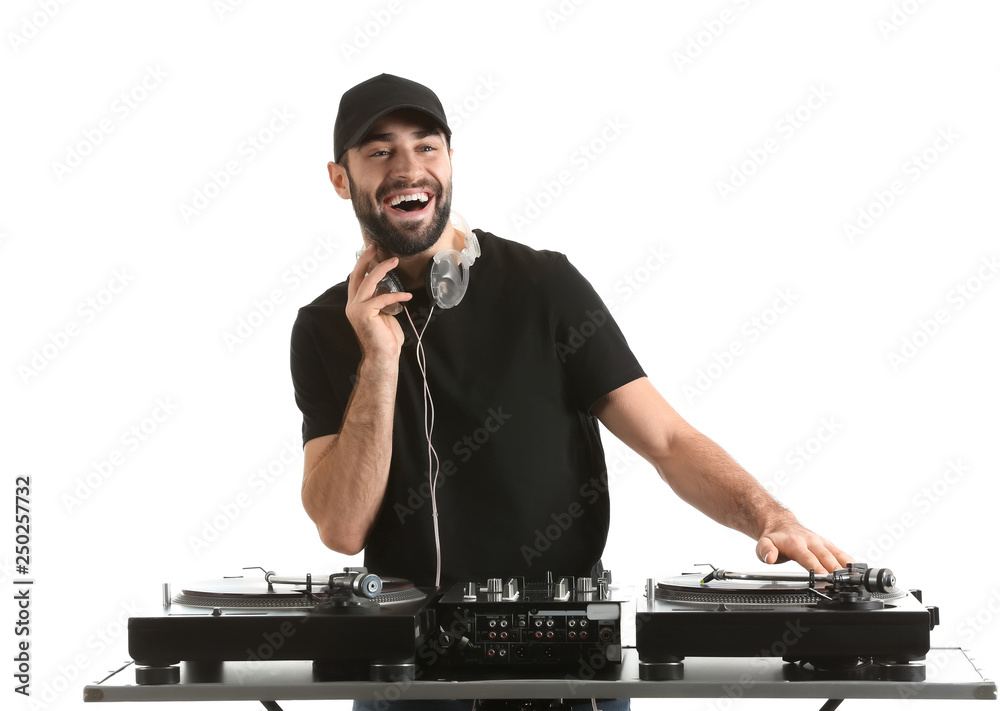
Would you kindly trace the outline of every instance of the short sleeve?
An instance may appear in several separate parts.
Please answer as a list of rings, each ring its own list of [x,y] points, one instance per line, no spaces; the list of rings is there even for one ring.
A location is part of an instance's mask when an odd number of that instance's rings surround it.
[[[552,316],[554,346],[556,355],[563,367],[575,406],[587,414],[596,402],[617,388],[646,375],[607,307],[591,285],[563,255],[559,255],[551,280],[554,309]]]
[[[296,403],[303,415],[302,434],[304,443],[314,438],[339,432],[351,394],[357,366],[357,357],[350,363],[354,350],[353,343],[335,343],[334,334],[320,330],[319,325],[307,309],[301,309],[293,326],[291,338],[290,363]]]

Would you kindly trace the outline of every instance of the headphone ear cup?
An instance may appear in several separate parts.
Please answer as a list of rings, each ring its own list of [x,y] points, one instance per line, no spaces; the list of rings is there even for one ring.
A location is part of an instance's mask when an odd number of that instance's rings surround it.
[[[447,309],[455,306],[462,301],[467,290],[469,281],[468,277],[469,271],[463,263],[459,254],[456,250],[446,250],[435,255],[432,259],[427,272],[427,286],[430,297],[440,308]]]
[[[426,287],[431,300],[434,304],[443,309],[452,308],[462,301],[468,288],[470,268],[481,255],[481,249],[477,235],[469,227],[465,220],[458,213],[451,212],[451,218],[464,237],[466,247],[460,252],[455,249],[444,250],[434,255],[428,265],[426,276]]]
[[[403,284],[394,270],[390,270],[378,283],[375,290],[375,296],[389,293],[399,293],[405,291]],[[381,312],[390,315],[395,315],[401,312],[403,307],[402,304],[397,302],[383,308]]]
[[[394,270],[390,270],[385,277],[380,283],[380,285],[384,283],[389,293],[399,293],[405,291],[403,284]]]

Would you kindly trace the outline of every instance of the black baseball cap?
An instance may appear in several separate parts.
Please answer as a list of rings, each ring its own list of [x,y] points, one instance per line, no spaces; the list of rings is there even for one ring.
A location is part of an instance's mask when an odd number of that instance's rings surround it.
[[[435,120],[450,139],[451,134],[442,104],[434,92],[419,83],[403,78],[383,73],[353,87],[343,94],[334,128],[334,160],[339,163],[345,151],[357,145],[380,118],[393,111],[401,109],[413,109],[423,112]]]

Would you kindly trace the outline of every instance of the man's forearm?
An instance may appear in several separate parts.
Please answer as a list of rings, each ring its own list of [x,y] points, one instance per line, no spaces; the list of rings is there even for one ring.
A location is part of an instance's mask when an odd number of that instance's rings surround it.
[[[386,488],[392,451],[392,434],[399,361],[365,358],[359,367],[357,380],[339,433],[305,472],[302,491],[303,504],[309,516],[316,524],[324,544],[336,551],[351,555],[362,549],[380,508]]]
[[[689,425],[673,437],[665,460],[657,468],[661,476],[681,498],[718,522],[756,539],[770,527],[781,521],[792,522],[796,520],[793,514],[782,506],[747,472],[718,445]]]
[[[717,445],[686,422],[653,387],[646,378],[640,378],[613,391],[594,406],[593,413],[618,437],[652,464],[661,476],[679,496],[721,524],[742,532],[757,540],[756,550],[758,558],[766,563],[778,563],[789,559],[822,572],[835,570],[853,558],[826,540],[800,525],[794,515],[771,497],[762,486]]]

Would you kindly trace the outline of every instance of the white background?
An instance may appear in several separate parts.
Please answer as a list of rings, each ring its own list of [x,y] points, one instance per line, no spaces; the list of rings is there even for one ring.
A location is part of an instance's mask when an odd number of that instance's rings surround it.
[[[990,677],[1000,671],[1000,582],[995,555],[1000,287],[997,215],[1000,48],[995,37],[1000,10],[991,2],[562,2],[297,2],[67,3],[14,0],[3,7],[0,245],[3,435],[8,502],[17,476],[31,476],[33,708],[77,708],[83,686],[127,658],[123,619],[158,608],[160,582],[198,580],[256,565],[287,572],[330,571],[354,561],[325,550],[300,506],[301,440],[287,363],[289,333],[297,308],[346,276],[361,240],[350,206],[335,195],[326,178],[334,118],[342,91],[383,70],[418,80],[438,91],[454,126],[455,207],[475,226],[541,248],[564,251],[606,299],[653,382],[688,419],[721,444],[806,523],[862,560],[892,567],[905,587],[921,587],[943,619],[932,640],[972,648]],[[679,572],[698,562],[757,570],[752,541],[711,522],[676,499],[647,466],[608,436],[614,511],[606,562],[623,582]],[[13,656],[13,523],[8,517],[0,544],[3,578],[0,658]],[[739,702],[723,699],[674,703],[671,708],[812,708],[820,702]],[[1,664],[4,704],[30,708],[12,689],[12,661]],[[782,291],[792,305],[770,311]],[[910,343],[904,363],[890,361]],[[721,356],[736,341],[740,356]]]

